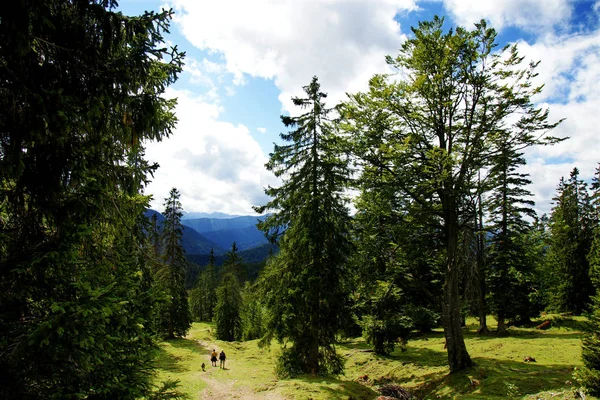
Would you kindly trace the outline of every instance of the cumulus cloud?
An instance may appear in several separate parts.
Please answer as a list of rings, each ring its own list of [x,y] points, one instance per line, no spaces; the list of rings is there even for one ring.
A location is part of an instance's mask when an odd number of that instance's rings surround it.
[[[301,2],[294,0],[274,0],[201,2],[194,0],[173,0],[173,6],[177,12],[175,20],[188,40],[198,48],[218,52],[223,55],[226,69],[235,76],[235,83],[242,84],[246,76],[272,79],[281,91],[279,98],[285,110],[295,112],[290,100],[291,96],[302,94],[301,87],[308,84],[313,75],[318,75],[324,91],[329,93],[328,105],[332,106],[345,97],[345,92],[352,92],[366,88],[368,80],[373,74],[385,70],[385,55],[396,53],[404,39],[399,24],[393,19],[397,13],[417,9],[415,0],[305,0]]]
[[[558,137],[570,138],[554,146],[538,147],[527,151],[528,166],[526,170],[531,176],[539,212],[550,212],[551,201],[561,176],[567,177],[574,166],[579,169],[581,179],[590,180],[600,160],[597,143],[599,124],[598,110],[600,109],[600,71],[597,67],[600,62],[600,31],[565,37],[547,35],[531,45],[521,40],[518,44],[521,53],[531,60],[541,60],[538,70],[539,74],[535,84],[545,84],[543,92],[534,98],[541,106],[550,109],[550,116],[553,121],[565,119],[551,134]]]
[[[150,146],[148,153],[164,164],[151,187],[158,188],[157,200],[162,201],[171,186],[181,187],[186,210],[248,213],[251,205],[264,203],[263,187],[275,179],[263,170],[266,158],[246,127],[219,121],[217,88],[232,96],[238,86],[255,77],[273,80],[280,91],[279,98],[285,111],[296,113],[289,98],[302,94],[302,88],[315,74],[319,77],[323,91],[330,93],[326,104],[332,106],[345,98],[345,93],[366,90],[368,80],[374,73],[386,71],[385,55],[395,55],[406,37],[402,32],[409,31],[394,19],[396,15],[428,6],[426,1],[410,0],[272,0],[203,2],[194,0],[171,0],[176,13],[175,22],[190,43],[209,54],[212,60],[187,60],[186,72],[207,91],[201,98],[186,92],[179,92],[180,104],[177,111],[180,123],[174,136],[155,150]],[[567,118],[552,134],[572,138],[555,146],[531,149],[526,153],[538,210],[547,212],[560,176],[565,176],[577,165],[583,178],[589,178],[600,159],[594,151],[598,126],[597,110],[600,104],[600,32],[587,29],[578,34],[566,34],[565,25],[571,22],[574,2],[567,0],[508,0],[495,2],[475,0],[442,0],[453,22],[468,27],[484,17],[498,30],[511,27],[528,31],[535,42],[518,41],[520,52],[530,60],[541,60],[536,83],[545,85],[545,90],[534,99],[540,105],[549,106],[553,120]],[[598,15],[600,1],[592,7]],[[260,126],[255,132],[264,133]]]
[[[551,30],[555,27],[568,23],[571,13],[571,6],[569,0],[514,0],[492,1],[470,0],[443,0],[445,10],[449,13],[458,24],[470,28],[474,22],[484,19],[490,22],[496,29],[500,30],[508,26],[516,27],[529,31],[546,31]]]
[[[233,214],[252,214],[252,205],[260,205],[267,201],[263,191],[263,187],[276,184],[276,178],[264,169],[267,160],[258,143],[254,140],[245,126],[219,121],[220,107],[210,103],[188,91],[181,91],[170,89],[166,97],[179,97],[176,112],[179,122],[173,136],[158,143],[151,143],[147,145],[146,155],[148,159],[161,165],[146,192],[155,195],[151,206],[161,211],[163,201],[172,187],[177,187],[181,193],[181,201],[185,211],[223,212]]]

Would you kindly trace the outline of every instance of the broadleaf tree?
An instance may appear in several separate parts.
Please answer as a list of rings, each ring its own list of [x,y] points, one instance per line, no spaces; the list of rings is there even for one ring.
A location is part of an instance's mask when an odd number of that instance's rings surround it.
[[[477,173],[489,167],[493,155],[498,152],[492,139],[499,134],[506,135],[514,148],[523,148],[537,144],[554,143],[557,139],[543,135],[557,124],[548,122],[548,110],[536,108],[530,98],[542,89],[532,85],[536,62],[524,67],[515,44],[496,53],[496,32],[482,20],[471,30],[459,27],[445,31],[443,18],[436,17],[413,28],[413,36],[403,44],[397,57],[387,57],[388,64],[398,72],[393,75],[377,75],[371,78],[368,92],[352,95],[342,108],[345,130],[354,137],[353,152],[363,164],[385,168],[393,174],[396,191],[411,199],[412,207],[420,207],[423,214],[429,214],[437,223],[445,269],[443,308],[443,319],[450,370],[456,372],[472,365],[461,330],[458,249],[460,233],[475,213],[469,207],[477,193]],[[373,126],[373,119],[365,116],[376,114],[386,122]],[[375,150],[369,144],[379,142],[385,145]]]
[[[265,342],[275,338],[281,342],[290,343],[290,347],[286,347],[279,361],[278,373],[292,375],[298,373],[325,374],[339,374],[344,366],[335,349],[336,337],[343,327],[349,295],[345,280],[347,276],[346,264],[350,248],[348,233],[350,220],[343,191],[349,179],[348,161],[339,155],[336,132],[329,118],[330,110],[325,107],[324,99],[327,95],[321,91],[318,78],[314,77],[304,89],[305,97],[292,97],[294,105],[305,111],[297,116],[282,116],[282,121],[291,131],[280,136],[285,144],[275,146],[265,167],[283,180],[280,187],[269,187],[264,191],[272,198],[267,204],[255,209],[260,213],[270,212],[265,220],[257,225],[272,238],[279,235],[280,253],[270,259],[263,273],[267,307],[270,312]]]

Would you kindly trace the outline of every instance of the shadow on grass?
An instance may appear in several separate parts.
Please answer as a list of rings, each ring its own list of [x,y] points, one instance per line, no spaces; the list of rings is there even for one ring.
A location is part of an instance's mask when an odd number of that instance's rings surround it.
[[[170,372],[183,372],[188,371],[186,367],[182,366],[181,362],[189,356],[184,353],[187,351],[208,356],[209,350],[194,340],[183,338],[176,338],[165,341],[157,350],[156,357],[156,364],[159,369],[163,369]],[[176,349],[177,355],[173,354],[166,349],[169,347]]]
[[[205,346],[201,345],[200,343],[195,340],[186,338],[177,338],[166,341],[169,344],[175,348],[188,350],[194,352],[206,353],[209,349]]]
[[[327,398],[336,399],[340,399],[344,398],[351,399],[374,399],[381,394],[371,388],[354,381],[345,381],[307,375],[303,375],[292,379],[305,383],[318,392],[327,394]]]
[[[509,329],[507,335],[505,336],[498,335],[494,332],[484,335],[479,335],[474,332],[464,332],[464,337],[473,340],[486,340],[507,338],[526,339],[548,339],[552,338],[557,339],[576,339],[584,337],[584,333],[579,331],[558,332],[553,330],[536,331],[515,329]]]
[[[161,346],[156,351],[156,364],[157,368],[163,370],[175,373],[185,372],[187,370],[181,364],[182,357],[176,356],[170,353]]]
[[[467,398],[471,399],[492,398],[499,399],[520,397],[547,391],[562,390],[569,387],[573,371],[572,365],[558,363],[547,365],[543,365],[515,360],[498,359],[488,356],[477,356],[472,358],[476,365],[468,370],[453,374],[448,374],[447,354],[442,345],[435,349],[428,347],[412,347],[409,342],[407,351],[395,350],[391,355],[383,356],[372,354],[370,362],[374,361],[390,365],[397,364],[397,368],[380,369],[380,371],[389,371],[384,376],[378,377],[373,376],[373,382],[376,386],[389,383],[394,383],[405,387],[419,399],[440,398]],[[516,331],[508,337],[527,339],[561,338],[570,339],[577,338],[580,332],[565,332],[559,333]],[[419,340],[431,340],[437,345],[437,341],[443,342],[443,334],[437,333],[430,335],[422,335]],[[465,332],[470,340],[500,339],[496,335],[482,336]],[[354,349],[364,351],[364,343],[342,345],[348,350]]]
[[[438,397],[443,398],[463,397],[468,398],[512,398],[535,394],[545,391],[565,389],[570,384],[566,382],[572,379],[573,368],[562,365],[544,365],[526,364],[519,362],[481,357],[473,358],[476,366],[452,375],[445,372],[434,372],[420,376],[410,391],[419,399]],[[399,385],[404,383],[398,380]]]

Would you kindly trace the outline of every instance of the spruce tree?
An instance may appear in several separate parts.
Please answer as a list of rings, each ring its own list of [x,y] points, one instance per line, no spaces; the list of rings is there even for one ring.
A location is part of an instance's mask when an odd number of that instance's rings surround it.
[[[169,11],[127,17],[114,11],[116,0],[86,1],[42,0],[12,3],[0,12],[0,153],[0,399],[130,399],[150,396],[154,343],[147,325],[150,304],[144,272],[149,266],[144,247],[145,237],[138,221],[149,201],[141,193],[154,166],[144,160],[144,143],[169,136],[175,124],[174,101],[164,97],[165,90],[181,70],[182,55],[164,44],[163,33],[169,28]]]
[[[241,320],[242,300],[241,291],[237,277],[232,273],[225,273],[217,290],[217,302],[215,308],[216,337],[220,340],[231,341],[240,340],[242,337],[242,318]]]
[[[350,248],[348,233],[350,221],[342,192],[349,178],[347,161],[339,155],[334,128],[328,118],[330,111],[325,106],[318,79],[314,77],[308,86],[304,86],[305,97],[292,99],[295,105],[306,111],[298,116],[281,116],[282,121],[291,131],[280,136],[285,145],[276,145],[265,167],[283,180],[281,187],[270,187],[264,192],[272,198],[265,206],[255,208],[260,213],[271,213],[258,226],[271,238],[279,238],[280,253],[269,260],[263,273],[264,291],[270,315],[265,342],[275,338],[288,344],[279,361],[279,373],[286,375],[300,373],[323,374],[340,374],[343,367],[341,360],[335,351],[336,336],[342,329],[348,305],[348,296],[346,263]]]
[[[216,304],[216,292],[218,284],[218,280],[215,262],[214,249],[211,249],[209,257],[209,262],[204,271],[202,271],[194,287],[190,292],[190,306],[192,315],[196,320],[209,322],[213,320],[214,312],[214,308]]]
[[[158,274],[157,279],[167,295],[167,301],[162,310],[162,329],[169,339],[178,336],[185,336],[191,325],[191,318],[185,286],[185,272],[188,261],[185,256],[185,251],[181,244],[184,229],[181,223],[182,207],[179,200],[180,194],[176,188],[172,188],[164,203],[165,208],[163,214],[165,218],[161,237],[162,249],[162,267]]]
[[[233,242],[231,250],[227,252],[225,256],[225,260],[223,264],[223,274],[231,273],[236,277],[240,286],[242,286],[247,279],[247,272],[244,265],[243,261],[239,255],[238,248],[236,242]]]
[[[576,378],[587,390],[591,394],[595,396],[600,396],[600,227],[596,225],[596,230],[595,235],[588,258],[590,266],[589,273],[597,294],[592,298],[592,309],[589,315],[588,333],[582,341],[582,357],[584,366],[576,373]],[[598,195],[597,178],[593,182],[593,195]],[[598,178],[598,170],[596,175]]]
[[[525,256],[526,249],[522,246],[524,235],[529,231],[529,224],[525,217],[535,218],[535,212],[531,207],[535,204],[530,198],[534,195],[525,188],[531,183],[527,175],[518,171],[525,163],[522,153],[515,149],[507,137],[501,133],[493,140],[497,152],[492,159],[488,185],[492,188],[486,204],[489,217],[489,229],[491,233],[488,250],[489,254],[488,261],[489,283],[492,310],[497,314],[497,333],[503,335],[507,333],[507,319],[513,322],[529,322],[529,295],[532,288],[530,284],[533,274],[533,267]]]
[[[550,245],[548,251],[548,267],[555,278],[553,305],[560,311],[580,314],[587,308],[594,291],[589,274],[589,262],[587,258],[590,250],[593,238],[593,217],[589,194],[587,190],[587,184],[579,179],[579,170],[574,167],[568,180],[561,178],[557,190],[557,194],[554,199],[555,203],[550,218]]]

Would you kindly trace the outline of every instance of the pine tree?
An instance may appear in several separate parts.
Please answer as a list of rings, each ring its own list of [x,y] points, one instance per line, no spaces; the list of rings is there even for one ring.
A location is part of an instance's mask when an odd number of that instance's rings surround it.
[[[185,256],[185,251],[181,244],[183,233],[183,227],[181,223],[182,207],[179,200],[180,194],[176,188],[172,188],[164,204],[165,208],[163,214],[165,218],[161,238],[163,251],[162,256],[163,267],[159,272],[157,278],[168,297],[167,302],[163,308],[161,317],[163,331],[169,339],[178,336],[185,336],[191,325],[191,319],[185,285],[185,272],[188,261]]]
[[[225,273],[217,290],[217,302],[215,308],[216,337],[220,340],[231,341],[240,340],[242,337],[242,321],[241,317],[242,301],[241,291],[237,277],[232,273]]]
[[[502,52],[494,52],[496,32],[481,21],[471,32],[461,27],[444,32],[443,19],[435,17],[433,21],[423,22],[413,29],[414,37],[405,42],[397,58],[387,57],[388,63],[402,73],[403,80],[393,81],[394,76],[377,75],[371,78],[369,92],[353,95],[343,107],[344,128],[353,138],[353,152],[362,164],[386,168],[393,176],[393,183],[399,196],[409,198],[421,215],[427,215],[430,221],[435,221],[441,238],[439,251],[444,253],[444,281],[443,318],[450,370],[456,372],[472,365],[461,330],[460,268],[458,261],[459,239],[473,212],[468,207],[477,191],[477,172],[490,166],[495,149],[492,141],[499,131],[506,135],[514,148],[553,143],[558,140],[542,135],[557,125],[548,122],[548,110],[537,109],[530,99],[542,89],[532,85],[536,63],[524,68],[516,46],[507,47]],[[375,152],[371,143],[385,143]]]
[[[325,94],[321,92],[318,80],[315,76],[309,85],[303,87],[306,97],[292,99],[295,105],[307,111],[296,117],[282,115],[282,121],[286,127],[294,129],[280,138],[289,144],[276,145],[266,168],[284,180],[280,188],[269,187],[265,192],[273,199],[264,206],[255,208],[261,214],[267,211],[272,212],[258,227],[272,238],[279,235],[280,253],[269,261],[263,272],[267,305],[271,317],[268,323],[266,341],[276,338],[281,342],[290,342],[292,346],[286,347],[279,361],[279,373],[285,375],[300,373],[325,374],[339,374],[343,368],[341,360],[335,351],[336,336],[342,329],[347,312],[348,296],[346,263],[350,245],[348,235],[350,221],[342,192],[349,178],[347,161],[338,155],[336,136],[328,117],[329,112],[324,103]]]
[[[151,394],[154,343],[147,327],[151,303],[144,274],[148,267],[143,232],[138,221],[149,200],[140,194],[155,167],[144,160],[144,143],[169,136],[176,121],[173,112],[175,101],[164,97],[165,88],[175,80],[182,66],[182,53],[166,48],[162,34],[169,27],[169,11],[127,17],[114,11],[116,1],[77,1],[43,0],[14,3],[0,11],[0,146],[0,360],[0,399],[140,398]]]

